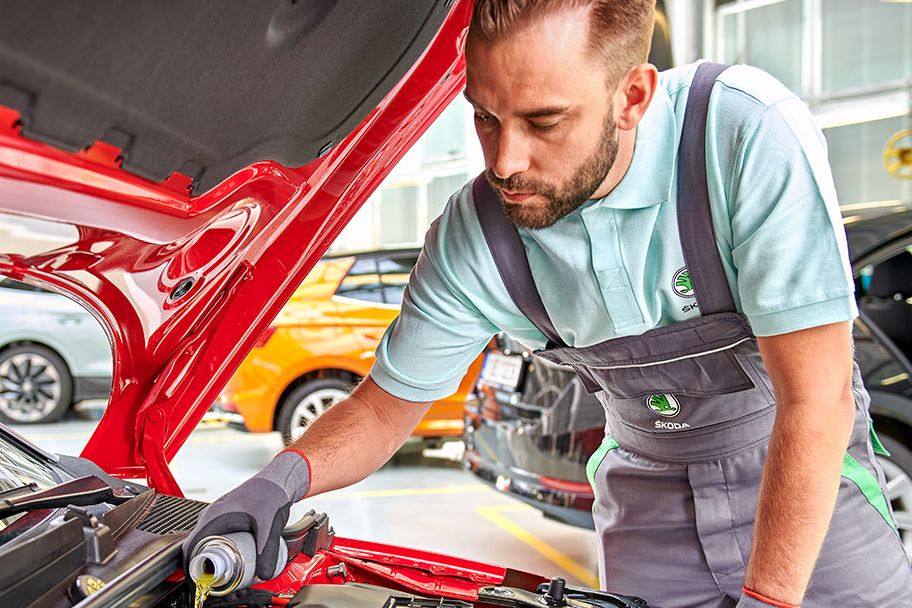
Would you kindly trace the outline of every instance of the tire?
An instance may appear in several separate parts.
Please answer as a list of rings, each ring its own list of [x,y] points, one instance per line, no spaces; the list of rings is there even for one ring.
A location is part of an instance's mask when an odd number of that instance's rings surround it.
[[[66,364],[60,356],[46,347],[34,344],[14,346],[0,353],[0,421],[13,424],[30,424],[49,423],[59,420],[72,404],[73,388],[73,379]]]
[[[333,405],[348,396],[352,387],[351,383],[338,378],[325,378],[307,382],[293,389],[281,403],[276,421],[276,428],[282,435],[283,441],[287,445],[296,439],[321,415]]]
[[[912,450],[898,440],[885,434],[881,434],[880,439],[885,448],[890,452],[890,456],[878,456],[877,458],[885,474],[887,482],[887,498],[891,505],[895,521],[907,553],[912,557]]]

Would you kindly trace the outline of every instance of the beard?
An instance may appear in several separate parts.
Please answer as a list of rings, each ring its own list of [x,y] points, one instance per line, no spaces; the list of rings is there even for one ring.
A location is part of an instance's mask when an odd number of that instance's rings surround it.
[[[485,177],[500,200],[506,215],[517,227],[528,229],[541,229],[549,227],[578,208],[587,201],[603,182],[615,162],[618,151],[618,142],[617,131],[611,108],[609,108],[596,149],[589,157],[585,159],[564,184],[557,185],[544,181],[524,179],[520,174],[503,179],[496,176],[491,168],[485,169]],[[525,192],[537,194],[545,199],[545,204],[530,205],[505,201],[501,193],[502,189],[515,192]]]

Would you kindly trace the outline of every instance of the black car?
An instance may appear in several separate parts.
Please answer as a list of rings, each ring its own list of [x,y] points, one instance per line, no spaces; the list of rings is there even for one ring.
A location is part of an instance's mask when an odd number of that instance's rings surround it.
[[[601,404],[584,387],[571,370],[544,361],[507,336],[501,334],[489,345],[485,367],[477,387],[478,399],[466,405],[465,466],[480,479],[538,508],[547,516],[581,527],[592,528],[592,491],[586,477],[586,463],[603,439],[605,420]],[[856,358],[871,397],[871,411],[877,433],[891,456],[879,458],[888,482],[889,495],[896,522],[908,550],[912,552],[912,352],[912,211],[896,206],[874,216],[844,218],[861,316],[854,323]]]

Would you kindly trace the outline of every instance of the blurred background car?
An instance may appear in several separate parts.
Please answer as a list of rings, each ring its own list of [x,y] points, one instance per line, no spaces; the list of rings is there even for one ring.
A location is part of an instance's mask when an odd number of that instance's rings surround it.
[[[588,394],[572,370],[537,358],[519,343],[502,334],[489,345],[477,389],[480,401],[467,403],[464,464],[477,478],[539,509],[550,518],[591,529],[593,494],[587,479],[586,462],[603,440],[605,421],[602,406],[593,395]],[[885,473],[894,518],[908,552],[912,554],[912,346],[912,211],[891,207],[845,218],[861,317],[854,323],[855,357],[872,400],[870,410],[879,439],[890,455],[877,456]]]
[[[81,306],[66,297],[8,278],[0,278],[0,421],[11,423],[46,423],[56,421],[75,403],[91,399],[107,399],[111,389],[112,366],[111,347],[104,331],[97,320]]]
[[[279,431],[287,443],[299,437],[309,425],[335,403],[344,398],[373,365],[375,348],[387,327],[398,314],[408,277],[418,258],[420,247],[414,246],[323,257],[311,271],[241,365],[219,397],[216,407],[230,414],[239,414],[246,429],[253,432]],[[463,407],[481,367],[481,356],[471,365],[456,394],[434,403],[414,431],[415,436],[427,439],[460,438],[463,431]]]

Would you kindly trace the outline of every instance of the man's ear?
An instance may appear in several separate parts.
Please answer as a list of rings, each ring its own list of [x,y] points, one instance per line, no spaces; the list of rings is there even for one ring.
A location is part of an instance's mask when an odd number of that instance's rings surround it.
[[[621,108],[616,120],[618,128],[622,130],[630,130],[636,127],[648,108],[658,85],[658,73],[655,67],[648,63],[643,63],[629,70],[621,80],[616,91],[616,107]]]

